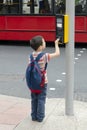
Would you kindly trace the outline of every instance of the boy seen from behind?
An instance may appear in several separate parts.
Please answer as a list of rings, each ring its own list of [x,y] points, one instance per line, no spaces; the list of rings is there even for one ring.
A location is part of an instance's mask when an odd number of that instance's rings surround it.
[[[42,122],[45,116],[45,104],[46,100],[47,86],[48,82],[47,73],[47,68],[44,75],[45,77],[45,81],[43,82],[45,82],[41,93],[35,93],[31,92],[31,115],[32,121],[35,121]],[[35,60],[39,54],[43,52],[43,51],[46,47],[46,43],[44,38],[43,37],[38,35],[38,36],[33,37],[30,41],[30,45],[34,51],[33,50],[32,55],[34,59]],[[39,59],[38,63],[40,67],[41,72],[43,72],[45,69],[46,62],[47,64],[51,59],[60,55],[60,50],[58,45],[59,43],[59,39],[58,39],[56,40],[55,41],[55,52],[53,53],[46,53]],[[29,56],[29,65],[31,62],[31,60]]]

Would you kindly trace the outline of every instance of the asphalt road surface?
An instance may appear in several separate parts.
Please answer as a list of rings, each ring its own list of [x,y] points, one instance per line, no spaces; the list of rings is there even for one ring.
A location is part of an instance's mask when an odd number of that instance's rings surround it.
[[[25,72],[28,60],[28,53],[29,55],[32,51],[32,49],[28,46],[19,46],[13,45],[15,46],[9,45],[10,46],[4,45],[0,45],[0,94],[8,95],[13,96],[25,98],[30,98],[30,93],[26,85],[26,82],[24,78],[25,76]],[[60,53],[61,51],[60,57],[53,59],[49,62],[48,67],[48,79],[49,81],[48,86],[47,97],[50,98],[64,98],[65,94],[66,84],[65,80],[66,78],[66,69],[65,71],[66,62],[65,47],[60,47]],[[75,77],[74,84],[74,97],[76,100],[87,101],[87,47],[82,46],[80,47],[75,47],[75,55],[74,62],[75,70],[75,74],[74,79]],[[45,48],[45,52],[54,52],[54,47],[52,46]]]

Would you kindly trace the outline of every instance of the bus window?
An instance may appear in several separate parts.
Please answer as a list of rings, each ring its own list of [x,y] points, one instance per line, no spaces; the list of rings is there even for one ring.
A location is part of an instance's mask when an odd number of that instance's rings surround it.
[[[55,13],[58,14],[65,14],[65,0],[55,0]]]
[[[0,12],[3,6],[3,0],[0,0]]]
[[[51,2],[52,4],[51,0],[0,0],[0,14],[47,14],[51,13],[51,7],[52,6]]]
[[[12,10],[14,14],[15,12],[16,14],[20,12],[19,5],[19,0],[13,0]]]
[[[3,4],[3,0],[0,0],[0,14],[2,14]]]
[[[51,9],[50,11],[50,2],[52,1],[46,0],[39,0],[39,13],[42,14],[46,13],[50,13]]]
[[[87,0],[75,0],[75,13],[78,14],[87,14]]]
[[[43,14],[50,13],[51,4],[51,0],[23,0],[23,13],[26,14]]]
[[[87,16],[87,0],[85,0],[83,6],[83,11]]]
[[[2,0],[2,6],[1,11],[0,9],[1,13],[0,14],[15,14],[19,13],[19,0]],[[1,1],[1,0],[0,0],[0,1]]]
[[[77,14],[82,15],[82,14],[87,15],[87,0],[75,0],[75,10],[76,16]],[[56,15],[57,14],[64,14],[66,9],[65,10],[65,6],[66,0],[55,0],[55,7],[54,7]]]
[[[38,0],[23,0],[23,14],[38,14],[39,12]]]

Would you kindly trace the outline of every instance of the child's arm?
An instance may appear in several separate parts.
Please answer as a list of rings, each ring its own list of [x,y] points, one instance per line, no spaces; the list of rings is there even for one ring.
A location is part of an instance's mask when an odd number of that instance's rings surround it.
[[[60,55],[60,50],[58,45],[59,43],[59,39],[56,39],[55,42],[55,51],[56,52],[52,53],[49,54],[50,58],[50,59],[56,57]]]

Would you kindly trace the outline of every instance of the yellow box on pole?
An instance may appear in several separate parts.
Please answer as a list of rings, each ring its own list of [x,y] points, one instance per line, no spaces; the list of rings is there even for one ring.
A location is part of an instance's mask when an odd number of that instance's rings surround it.
[[[69,41],[69,19],[68,15],[64,15],[64,43],[68,43]]]
[[[60,43],[65,43],[65,44],[69,42],[69,17],[66,13],[65,15],[56,15],[57,20],[56,18],[57,22],[56,20],[57,23],[57,26],[56,35],[59,39],[60,37]]]

